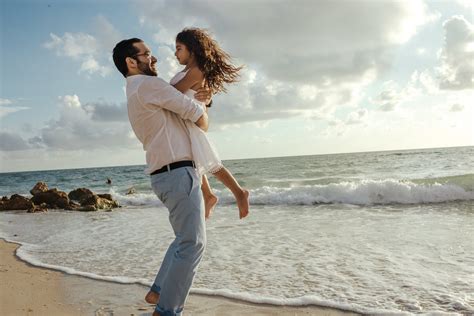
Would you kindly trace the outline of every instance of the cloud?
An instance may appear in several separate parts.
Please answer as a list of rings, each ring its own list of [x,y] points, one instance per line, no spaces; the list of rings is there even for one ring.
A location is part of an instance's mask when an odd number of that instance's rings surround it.
[[[14,107],[10,107],[0,106],[0,118],[2,118],[8,115],[9,114],[13,113],[23,110],[31,109],[28,107],[19,107],[21,106]]]
[[[454,2],[468,9],[474,9],[474,3],[470,0],[454,0]]]
[[[285,119],[298,116],[313,115],[316,113],[321,116],[326,116],[334,111],[337,107],[349,104],[353,98],[351,87],[335,86],[322,90],[316,91],[316,88],[308,86],[303,94],[298,84],[288,84],[275,80],[271,80],[263,76],[257,75],[255,71],[249,69],[244,71],[242,80],[237,84],[230,87],[228,93],[214,96],[214,105],[210,111],[210,115],[212,122],[211,128],[216,125],[223,127],[230,124],[237,124],[247,122],[251,122],[266,121],[276,119]]]
[[[97,73],[104,77],[109,74],[110,74],[112,69],[109,67],[100,65],[97,60],[90,56],[88,56],[82,63],[80,69],[79,68],[79,73],[84,72],[91,74]]]
[[[362,108],[350,113],[345,123],[349,125],[352,125],[365,123],[368,117],[368,110],[364,108]]]
[[[29,107],[19,106],[10,106],[16,102],[12,100],[0,98],[0,119],[12,113],[18,112],[18,111],[30,109]]]
[[[97,54],[99,44],[95,37],[88,34],[82,33],[76,33],[74,34],[66,32],[62,37],[60,37],[53,33],[50,33],[51,41],[44,43],[44,47],[55,51],[58,56],[65,56],[70,57],[74,59],[79,59],[85,56],[89,56]]]
[[[115,28],[111,22],[107,20],[107,18],[102,15],[98,15],[100,16],[95,17],[93,21],[93,25],[95,30],[95,36],[99,41],[101,50],[105,51],[108,55],[110,59],[111,58],[110,54],[115,46],[119,41],[123,39],[122,34]]]
[[[124,105],[119,106],[103,103],[90,103],[83,105],[77,95],[66,95],[58,97],[59,103],[59,117],[50,120],[32,137],[25,139],[18,135],[2,132],[1,136],[2,144],[1,149],[6,151],[21,150],[32,148],[43,148],[47,150],[65,150],[69,151],[80,150],[113,149],[136,148],[140,146],[133,133],[127,118]]]
[[[460,104],[452,104],[450,107],[449,111],[452,112],[460,112],[464,110],[464,106]]]
[[[376,101],[374,102],[379,104],[379,110],[384,111],[393,111],[400,101],[400,98],[398,93],[395,89],[391,88],[383,91],[379,94],[375,100]]]
[[[144,24],[157,31],[156,39],[165,44],[174,45],[173,41],[174,35],[184,27],[192,25],[209,28],[225,49],[248,65],[254,65],[271,79],[289,82],[318,84],[340,82],[354,82],[368,70],[384,71],[390,64],[392,47],[404,43],[414,35],[418,27],[428,22],[430,18],[422,1],[403,2],[399,1],[346,1],[342,7],[339,2],[300,0],[297,4],[284,1],[224,1],[217,6],[211,1],[186,1],[188,2],[164,1],[140,1],[136,2]]]
[[[214,2],[192,0],[185,2],[162,0],[158,1],[136,1],[140,23],[155,32],[153,38],[158,44],[158,64],[160,75],[168,79],[178,71],[179,67],[173,55],[174,37],[185,26],[195,26],[207,28],[224,49],[236,57],[235,64],[245,64],[242,80],[229,88],[229,93],[216,96],[214,106],[210,112],[212,127],[224,128],[229,125],[301,116],[331,117],[331,113],[341,106],[356,106],[363,97],[363,90],[390,67],[396,47],[410,39],[416,32],[418,28],[432,19],[422,1],[403,2],[399,1],[369,1],[345,2],[343,7],[338,2],[300,0],[297,4],[284,1],[225,1],[216,6]]]
[[[3,105],[8,105],[13,103],[11,100],[7,99],[0,98],[0,106]]]
[[[462,16],[454,16],[444,22],[443,26],[445,34],[443,46],[439,55],[441,61],[441,65],[438,69],[440,80],[440,89],[453,90],[474,89],[474,26]]]
[[[84,110],[91,115],[91,120],[95,121],[110,122],[128,122],[128,116],[126,104],[125,103],[118,105],[98,102],[96,103],[88,103],[84,105]]]
[[[90,34],[81,32],[77,33],[73,33],[67,32],[60,36],[50,32],[50,40],[43,44],[44,47],[55,52],[59,56],[67,57],[80,63],[79,73],[85,73],[88,75],[98,74],[104,77],[111,73],[113,68],[112,62],[110,54],[115,44],[121,39],[121,35],[107,19],[100,15],[94,19],[95,32],[95,36]]]
[[[425,95],[434,95],[438,94],[439,90],[436,82],[431,75],[429,71],[422,71],[422,72],[415,70],[410,77],[410,79],[402,88],[399,84],[392,80],[383,83],[381,92],[374,98],[369,98],[369,101],[377,106],[378,110],[387,112],[394,111],[400,108],[400,105],[417,97]]]
[[[12,151],[25,150],[29,148],[31,148],[30,147],[24,139],[20,136],[19,135],[8,132],[0,131],[0,150],[3,151]]]

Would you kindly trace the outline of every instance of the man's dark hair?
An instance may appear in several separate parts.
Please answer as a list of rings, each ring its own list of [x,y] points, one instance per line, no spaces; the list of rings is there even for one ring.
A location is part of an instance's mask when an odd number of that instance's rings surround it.
[[[136,38],[129,39],[123,40],[116,44],[115,48],[113,50],[113,58],[116,68],[121,72],[124,77],[127,77],[128,71],[126,60],[127,57],[134,57],[134,55],[138,54],[139,50],[133,45],[134,43],[143,42],[143,40]]]

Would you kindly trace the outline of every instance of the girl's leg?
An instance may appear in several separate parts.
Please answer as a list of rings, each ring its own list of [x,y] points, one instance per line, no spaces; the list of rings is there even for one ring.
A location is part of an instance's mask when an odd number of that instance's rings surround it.
[[[213,193],[207,178],[205,174],[202,177],[202,182],[201,189],[202,191],[205,204],[205,218],[207,219],[211,216],[213,209],[217,203],[218,201],[218,197]]]
[[[239,211],[239,215],[240,219],[241,219],[247,216],[249,211],[249,192],[241,187],[231,173],[224,167],[223,167],[213,174],[216,178],[228,188],[229,188],[235,197],[238,205]]]

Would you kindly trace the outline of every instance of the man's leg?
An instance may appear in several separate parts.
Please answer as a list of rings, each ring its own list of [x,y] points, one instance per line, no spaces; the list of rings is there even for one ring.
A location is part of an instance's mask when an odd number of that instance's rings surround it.
[[[179,314],[182,310],[204,251],[206,240],[204,213],[204,206],[200,186],[200,182],[193,168],[179,168],[168,173],[167,186],[167,194],[162,200],[169,210],[170,214],[169,218],[176,237],[173,249],[170,253],[167,270],[161,274],[164,276],[159,280],[161,288],[160,299],[156,308],[156,312],[163,316]]]
[[[145,298],[145,302],[156,305],[158,303],[159,297],[161,290],[162,285],[162,281],[166,275],[172,258],[176,250],[177,243],[175,239],[170,245],[166,253],[162,262],[159,270],[155,278],[155,280]]]

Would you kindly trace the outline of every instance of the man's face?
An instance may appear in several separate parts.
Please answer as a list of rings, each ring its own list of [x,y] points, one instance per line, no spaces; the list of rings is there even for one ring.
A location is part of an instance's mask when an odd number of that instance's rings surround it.
[[[141,74],[152,76],[157,76],[158,74],[156,66],[157,59],[153,56],[151,51],[149,47],[142,42],[132,44],[138,49],[138,53],[133,56],[137,63],[137,67]]]

